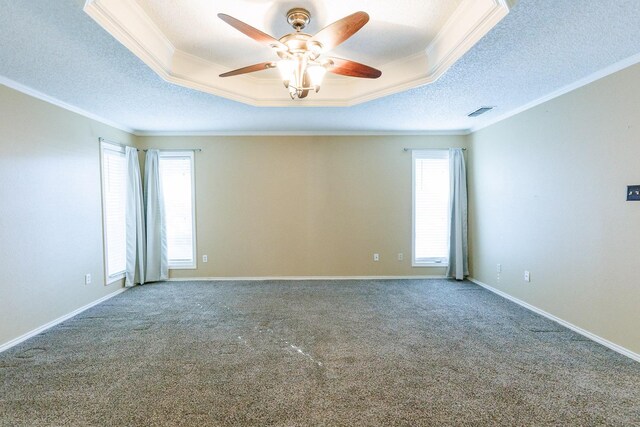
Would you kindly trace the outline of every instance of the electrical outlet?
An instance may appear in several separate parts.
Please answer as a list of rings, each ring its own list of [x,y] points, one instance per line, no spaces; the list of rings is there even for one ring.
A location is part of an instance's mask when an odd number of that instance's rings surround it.
[[[528,271],[524,271],[524,281],[529,282],[530,282],[530,272]]]
[[[502,267],[501,269],[501,264],[497,264],[496,268],[496,272],[499,273],[501,273]]]
[[[404,258],[403,253],[398,253],[397,259],[399,260],[397,261],[403,261]]]
[[[208,257],[207,255],[203,255],[202,258],[203,263],[207,263],[208,261]]]
[[[378,262],[380,259],[380,257],[378,253],[374,253],[373,256],[373,261]]]
[[[91,274],[85,274],[85,285],[87,285],[91,284],[92,280]]]

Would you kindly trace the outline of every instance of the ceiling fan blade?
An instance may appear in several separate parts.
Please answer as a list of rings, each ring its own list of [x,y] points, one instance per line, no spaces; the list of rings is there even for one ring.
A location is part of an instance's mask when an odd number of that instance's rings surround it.
[[[277,50],[287,51],[288,47],[273,37],[241,21],[228,15],[219,12],[218,17],[225,22],[239,31],[260,43],[264,44]]]
[[[248,66],[227,72],[219,75],[219,77],[228,77],[243,74],[255,72],[264,70],[275,67],[275,64],[272,62],[264,62]]]
[[[354,61],[333,57],[325,58],[334,64],[327,67],[327,71],[336,74],[353,77],[376,79],[382,75],[381,71],[369,66]]]
[[[339,20],[331,24],[324,28],[310,39],[308,43],[321,43],[323,52],[327,52],[348,39],[364,26],[369,20],[369,16],[367,13],[360,11]]]

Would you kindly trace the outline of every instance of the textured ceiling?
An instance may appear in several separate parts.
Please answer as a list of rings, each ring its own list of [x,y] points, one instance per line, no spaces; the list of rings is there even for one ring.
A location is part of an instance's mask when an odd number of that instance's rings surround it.
[[[255,106],[298,107],[341,107],[350,106],[434,82],[510,12],[508,0],[425,0],[419,3],[409,0],[356,2],[346,3],[340,0],[323,0],[321,9],[310,0],[295,0],[292,4],[281,0],[268,0],[258,3],[248,0],[218,0],[209,4],[196,0],[180,3],[157,0],[150,2],[139,0],[86,0],[84,11],[103,28],[166,81],[179,85]],[[353,15],[359,6],[365,6],[371,19],[364,18],[361,24],[370,23],[335,49],[328,44],[317,61],[321,63],[334,55],[368,63],[381,70],[381,78],[365,79],[336,75],[328,65],[330,83],[323,84],[321,91],[294,103],[284,88],[277,69],[270,69],[279,55],[263,41],[258,43],[224,21],[234,18],[219,19],[220,13],[229,12],[250,23],[241,25],[273,28],[284,25],[284,19],[292,5],[299,2],[310,9],[329,10],[336,17],[311,19],[307,31],[314,32],[314,26],[339,30],[341,22]],[[312,37],[308,33],[296,34],[290,30],[280,38],[293,55],[298,55],[294,41],[284,41],[289,38]],[[228,71],[255,63],[253,72],[226,78],[220,76]]]
[[[408,132],[462,130],[478,127],[618,62],[640,54],[640,0],[599,1],[521,0],[503,20],[442,77],[436,83],[348,108],[277,108],[253,107],[167,83],[103,30],[82,11],[83,0],[0,0],[0,75],[100,117],[137,131],[221,132]],[[480,105],[497,105],[494,111],[474,119],[465,116]],[[255,0],[256,5],[267,2]]]
[[[337,0],[298,0],[294,2],[243,0],[190,0],[187,4],[173,0],[135,0],[176,48],[217,63],[233,68],[247,65],[247,61],[253,63],[274,60],[273,52],[227,25],[221,24],[216,15],[221,12],[235,17],[277,38],[294,31],[282,12],[291,7],[303,7],[310,11],[312,18],[304,32],[314,34],[331,23],[360,10],[364,10],[371,16],[371,20],[357,35],[332,51],[332,55],[350,58],[379,67],[387,63],[418,52],[424,48],[460,4],[462,0],[397,0],[393,2],[386,0],[351,1]]]

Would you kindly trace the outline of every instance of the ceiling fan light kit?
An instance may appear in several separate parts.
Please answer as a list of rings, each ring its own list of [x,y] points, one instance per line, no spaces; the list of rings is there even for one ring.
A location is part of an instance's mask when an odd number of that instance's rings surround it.
[[[364,12],[358,12],[341,19],[326,27],[314,36],[301,32],[310,21],[311,15],[305,8],[293,8],[287,12],[287,21],[294,28],[295,32],[284,35],[278,40],[264,33],[237,19],[225,14],[218,14],[219,18],[239,31],[259,42],[273,49],[280,59],[276,62],[269,62],[252,65],[221,74],[220,77],[229,77],[277,67],[284,85],[292,99],[301,99],[306,98],[310,91],[319,91],[327,71],[336,74],[345,76],[374,79],[380,77],[382,73],[377,69],[349,60],[322,56],[352,36],[368,22],[369,18],[368,14]]]

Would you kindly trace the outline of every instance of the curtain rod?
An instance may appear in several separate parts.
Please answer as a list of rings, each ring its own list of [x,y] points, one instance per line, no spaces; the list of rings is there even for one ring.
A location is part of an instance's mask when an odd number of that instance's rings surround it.
[[[120,143],[116,141],[107,139],[105,138],[99,137],[99,141],[100,143],[105,142],[110,143],[108,144],[116,145],[123,148],[129,147],[134,148],[125,144]],[[136,151],[140,152],[140,149],[136,149]]]
[[[200,152],[203,150],[200,148],[185,148],[183,149],[157,149],[160,151],[176,152],[183,151],[189,151]],[[148,150],[149,149],[145,149],[141,151],[147,152]]]
[[[125,148],[123,147],[128,147],[128,145],[121,143],[117,141],[111,140],[101,137],[98,138],[100,143],[102,142],[106,142],[110,144],[116,145]]]
[[[449,148],[414,148],[407,147],[403,148],[403,152],[404,151],[423,150],[449,150]],[[461,148],[462,151],[466,151],[468,149],[464,148]],[[450,147],[453,148],[459,148],[457,147]]]

